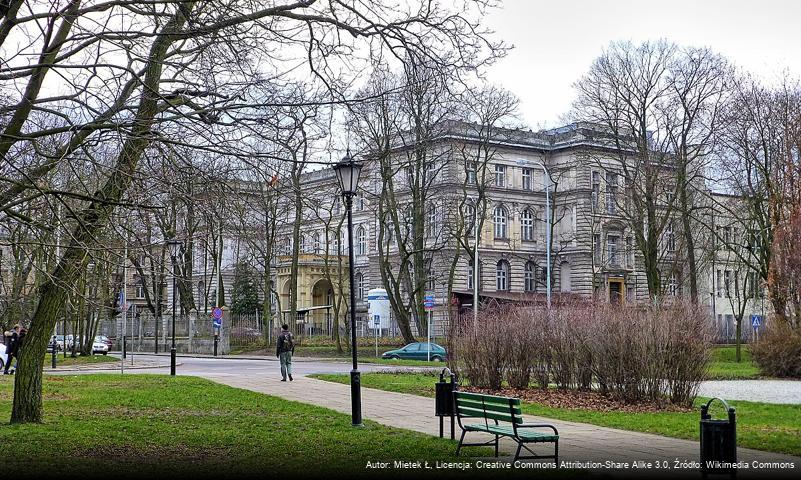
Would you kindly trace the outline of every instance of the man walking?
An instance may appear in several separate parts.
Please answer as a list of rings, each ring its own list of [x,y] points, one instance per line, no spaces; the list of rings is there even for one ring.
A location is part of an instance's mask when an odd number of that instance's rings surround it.
[[[279,358],[282,378],[282,381],[286,381],[288,375],[289,381],[293,381],[292,372],[292,357],[294,350],[294,340],[287,324],[283,324],[282,327],[282,331],[277,339],[277,357]]]

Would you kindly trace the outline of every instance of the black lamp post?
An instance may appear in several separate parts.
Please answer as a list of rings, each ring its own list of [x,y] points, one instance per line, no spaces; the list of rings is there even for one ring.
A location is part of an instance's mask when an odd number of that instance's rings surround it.
[[[361,400],[360,389],[360,372],[358,371],[356,338],[355,293],[354,287],[355,283],[352,213],[352,197],[356,195],[359,177],[362,168],[361,164],[352,159],[349,150],[345,157],[333,167],[336,173],[341,191],[346,204],[348,231],[349,259],[350,303],[351,337],[351,343],[353,367],[350,373],[351,379],[352,411],[352,426],[362,426]]]
[[[172,319],[171,352],[170,350],[171,357],[170,372],[171,376],[176,376],[176,345],[175,341],[176,295],[176,260],[180,252],[182,246],[181,242],[175,239],[173,239],[166,242],[170,252],[170,256],[172,263]]]

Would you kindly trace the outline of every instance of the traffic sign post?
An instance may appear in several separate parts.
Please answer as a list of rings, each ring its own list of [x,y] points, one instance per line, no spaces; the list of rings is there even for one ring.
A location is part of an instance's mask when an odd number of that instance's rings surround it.
[[[222,324],[223,311],[220,307],[216,307],[212,310],[213,322],[213,327],[215,331],[214,338],[214,357],[216,357],[218,353],[218,344],[220,335],[220,331]]]
[[[427,292],[424,297],[424,309],[428,312],[427,335],[428,339],[427,348],[427,361],[430,361],[431,353],[431,324],[433,320],[433,311],[435,303],[434,293]]]
[[[763,324],[763,318],[761,315],[751,314],[751,325],[754,331],[755,340],[758,341],[759,334],[759,330]]]

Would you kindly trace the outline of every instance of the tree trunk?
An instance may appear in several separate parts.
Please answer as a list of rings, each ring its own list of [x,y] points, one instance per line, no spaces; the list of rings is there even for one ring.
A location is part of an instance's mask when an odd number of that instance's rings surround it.
[[[151,48],[145,72],[141,99],[133,123],[133,130],[125,140],[116,161],[115,169],[116,173],[108,178],[96,194],[96,198],[81,212],[79,225],[72,233],[72,239],[54,272],[39,289],[39,300],[26,341],[15,380],[14,398],[11,419],[11,423],[42,422],[42,364],[50,337],[57,321],[59,310],[66,300],[67,292],[65,285],[74,285],[88,264],[87,247],[107,225],[114,206],[120,201],[131,182],[139,160],[144,150],[151,141],[151,128],[157,111],[159,96],[158,89],[163,67],[163,62],[169,47],[177,38],[174,34],[179,31],[187,20],[186,14],[195,6],[195,2],[184,2],[185,8],[179,10],[164,26]]]

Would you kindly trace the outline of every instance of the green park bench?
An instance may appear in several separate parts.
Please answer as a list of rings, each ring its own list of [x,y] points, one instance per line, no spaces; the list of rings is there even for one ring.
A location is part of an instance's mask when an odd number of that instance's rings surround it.
[[[557,429],[553,425],[545,424],[525,424],[523,420],[520,399],[457,391],[454,393],[458,423],[462,430],[462,434],[456,452],[457,457],[463,446],[485,446],[494,445],[496,458],[498,454],[498,443],[500,437],[508,437],[514,440],[518,445],[514,461],[521,459],[534,459],[553,458],[558,468],[558,443],[559,437]],[[525,445],[532,443],[554,443],[554,454],[543,456],[537,455]],[[495,439],[484,443],[464,443],[465,434],[469,432],[487,433],[495,436]],[[542,432],[532,431],[536,428],[550,428],[553,432]],[[525,448],[533,456],[520,456],[520,451]]]

